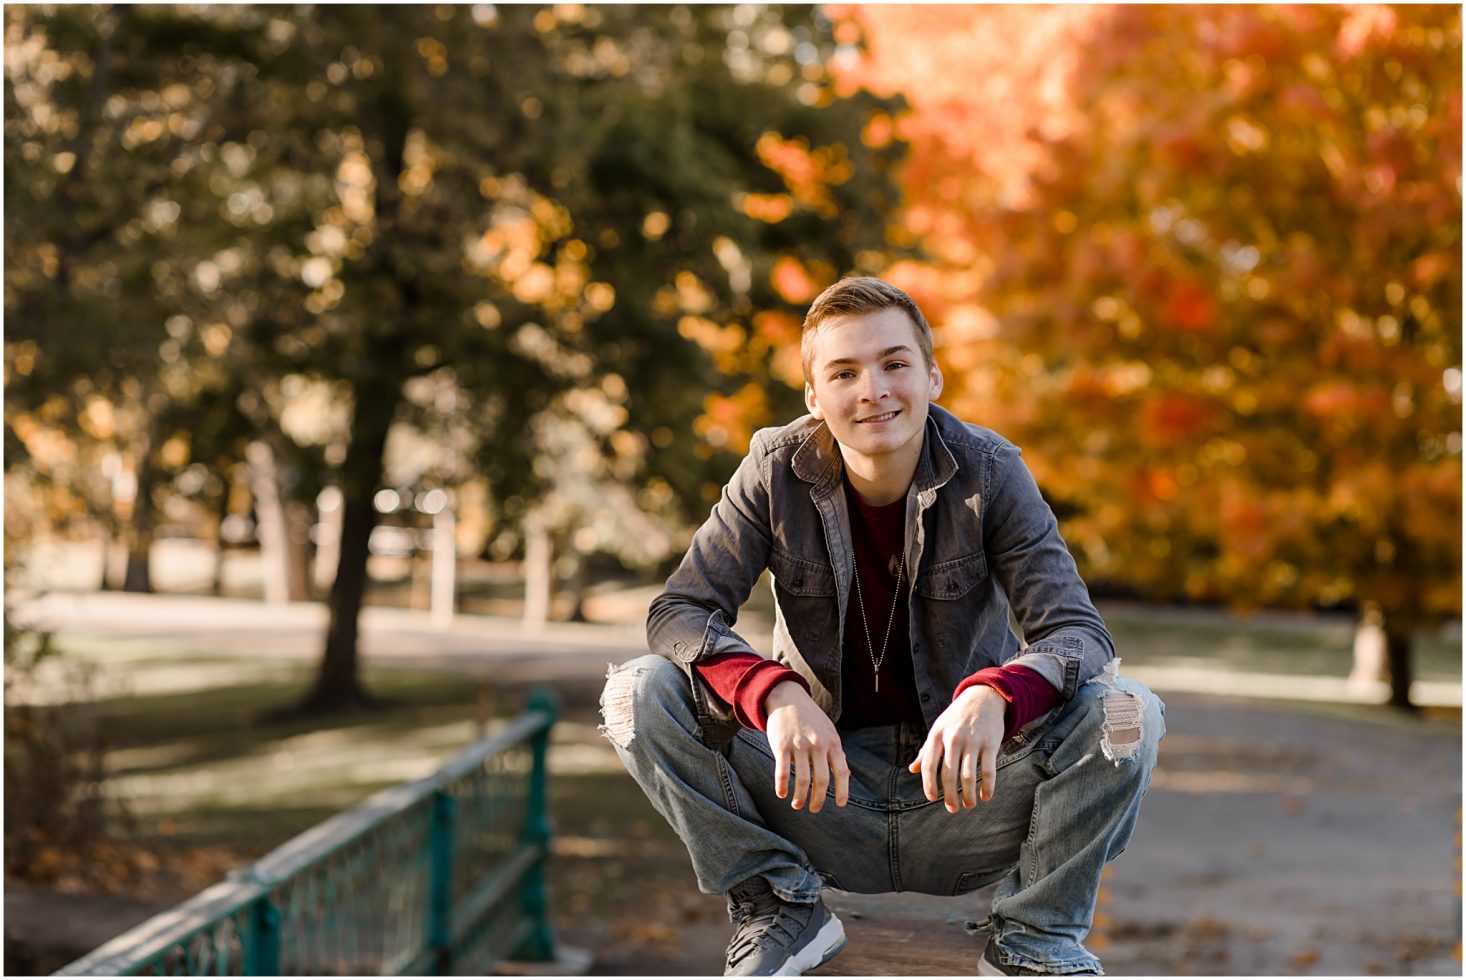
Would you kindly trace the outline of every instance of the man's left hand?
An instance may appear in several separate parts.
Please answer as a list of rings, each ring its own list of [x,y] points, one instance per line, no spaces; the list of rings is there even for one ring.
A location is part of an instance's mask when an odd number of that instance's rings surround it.
[[[926,798],[933,802],[945,797],[946,810],[955,814],[960,807],[975,808],[978,800],[989,801],[995,791],[997,757],[1005,727],[1006,700],[991,686],[980,684],[967,689],[938,717],[917,757],[909,766],[909,771],[922,774]]]

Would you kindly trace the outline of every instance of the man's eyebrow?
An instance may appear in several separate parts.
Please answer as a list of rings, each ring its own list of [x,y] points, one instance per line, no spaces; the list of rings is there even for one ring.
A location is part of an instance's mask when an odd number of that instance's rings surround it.
[[[877,356],[877,360],[884,359],[894,354],[904,352],[908,354],[914,353],[908,345],[896,345],[882,350]],[[860,359],[847,357],[831,359],[825,362],[824,367],[827,369],[832,366],[848,364],[858,364]]]

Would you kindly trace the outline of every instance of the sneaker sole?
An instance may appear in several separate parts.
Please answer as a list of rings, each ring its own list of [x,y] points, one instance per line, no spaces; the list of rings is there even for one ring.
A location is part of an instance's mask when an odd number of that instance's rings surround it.
[[[790,976],[799,976],[826,963],[845,948],[847,942],[843,926],[838,917],[832,915],[830,919],[809,943],[787,961],[775,975]]]
[[[985,956],[978,958],[976,974],[980,976],[1004,976],[1008,975],[989,962]]]
[[[977,964],[976,975],[981,976],[1012,976],[996,966],[984,955],[978,958]],[[1066,976],[1096,976],[1104,974],[1086,973],[1077,974],[1069,974]]]

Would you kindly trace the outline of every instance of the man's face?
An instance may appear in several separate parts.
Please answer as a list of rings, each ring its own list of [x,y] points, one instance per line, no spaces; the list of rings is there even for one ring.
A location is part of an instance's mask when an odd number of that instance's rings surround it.
[[[811,382],[805,386],[806,405],[813,416],[825,422],[842,449],[875,458],[921,447],[930,402],[941,394],[943,378],[938,367],[927,368],[917,340],[917,327],[902,309],[888,308],[873,313],[832,318],[821,325],[808,341],[811,345]]]

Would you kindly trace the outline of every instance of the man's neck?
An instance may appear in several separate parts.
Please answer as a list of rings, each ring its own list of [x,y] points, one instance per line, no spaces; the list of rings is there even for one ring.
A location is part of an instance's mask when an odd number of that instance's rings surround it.
[[[892,503],[905,497],[912,482],[921,455],[922,443],[918,441],[915,446],[898,454],[871,457],[852,451],[841,445],[840,450],[844,461],[846,477],[853,489],[869,504],[878,506]]]

